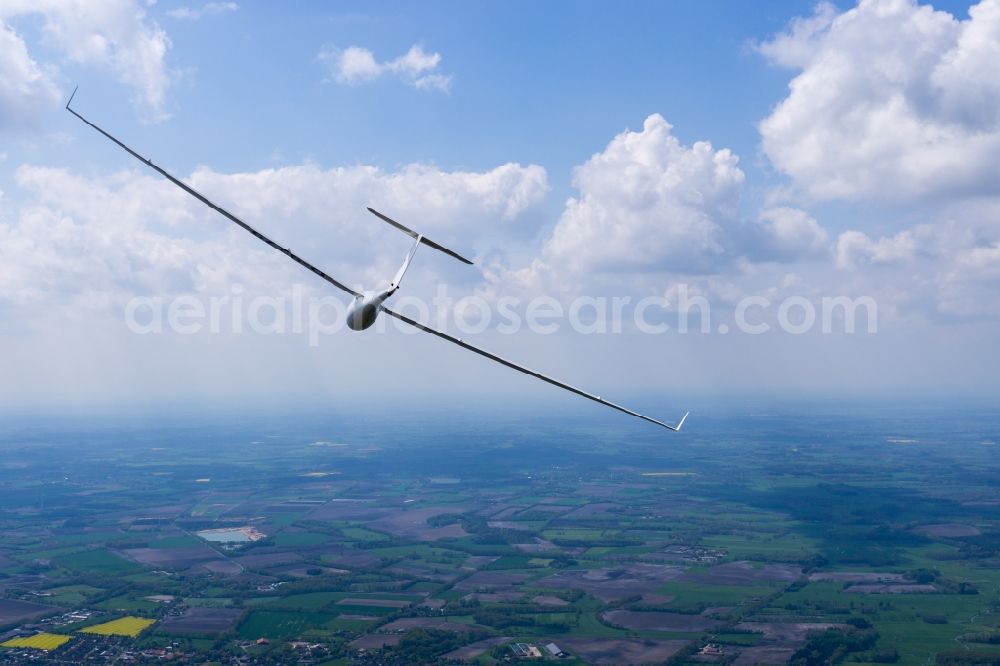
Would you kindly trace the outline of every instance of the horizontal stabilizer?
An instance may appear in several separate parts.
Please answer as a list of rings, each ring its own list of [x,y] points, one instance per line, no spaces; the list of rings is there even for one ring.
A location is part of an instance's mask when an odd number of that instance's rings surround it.
[[[393,226],[415,239],[418,239],[421,243],[451,256],[471,266],[473,262],[463,257],[457,253],[423,236],[383,214],[368,206],[368,211],[392,226]]]

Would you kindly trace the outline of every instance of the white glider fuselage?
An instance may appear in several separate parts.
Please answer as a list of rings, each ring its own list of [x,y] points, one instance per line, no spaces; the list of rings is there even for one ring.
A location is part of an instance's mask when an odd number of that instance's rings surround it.
[[[387,290],[382,292],[357,295],[348,310],[346,319],[349,329],[356,331],[361,331],[373,326],[383,303],[395,290]]]

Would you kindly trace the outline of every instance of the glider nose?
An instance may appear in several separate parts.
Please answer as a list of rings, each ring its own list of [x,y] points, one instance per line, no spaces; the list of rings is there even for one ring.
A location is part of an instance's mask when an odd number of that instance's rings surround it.
[[[371,299],[358,295],[353,302],[347,314],[347,323],[349,328],[356,331],[364,330],[373,325],[377,317],[379,310],[378,305]]]

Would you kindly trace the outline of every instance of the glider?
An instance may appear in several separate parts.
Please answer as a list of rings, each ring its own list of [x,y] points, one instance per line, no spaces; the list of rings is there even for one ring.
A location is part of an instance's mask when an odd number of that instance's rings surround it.
[[[649,417],[511,361],[385,307],[385,302],[398,290],[402,279],[418,247],[424,245],[440,251],[466,264],[473,264],[470,260],[416,232],[370,207],[368,211],[414,239],[414,243],[389,286],[381,291],[363,294],[352,289],[258,231],[148,159],[143,157],[103,129],[85,118],[70,106],[77,90],[73,91],[65,107],[69,112],[123,149],[131,155],[204,204],[248,232],[263,243],[286,255],[292,260],[324,280],[353,297],[353,302],[348,310],[347,323],[352,330],[365,330],[373,324],[380,313],[384,313],[420,330],[431,334],[505,366],[626,414],[674,431],[679,431],[688,415],[687,413],[674,425]]]

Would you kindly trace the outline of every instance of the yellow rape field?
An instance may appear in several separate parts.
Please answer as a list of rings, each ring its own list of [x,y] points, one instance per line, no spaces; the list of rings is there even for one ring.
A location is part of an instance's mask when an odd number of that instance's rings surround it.
[[[27,637],[14,638],[0,644],[1,647],[16,648],[33,648],[48,651],[53,650],[70,640],[71,636],[47,633],[43,632]]]
[[[101,635],[114,635],[134,637],[138,636],[144,629],[155,623],[155,620],[130,616],[127,616],[116,620],[84,628],[80,632]]]

